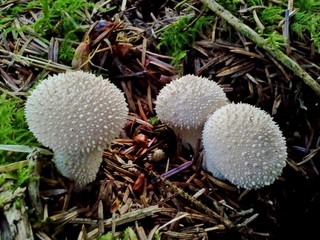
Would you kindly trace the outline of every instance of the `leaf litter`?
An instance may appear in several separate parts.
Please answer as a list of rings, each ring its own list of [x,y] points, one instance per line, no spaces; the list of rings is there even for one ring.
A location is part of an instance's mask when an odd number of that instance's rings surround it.
[[[92,13],[83,14],[88,18],[85,32],[78,42],[73,42],[75,52],[71,62],[59,61],[59,48],[64,39],[55,37],[45,40],[37,37],[32,30],[1,32],[0,43],[0,90],[25,97],[27,91],[38,81],[49,75],[72,69],[89,70],[106,77],[122,89],[126,97],[130,111],[125,128],[105,151],[97,179],[82,192],[73,192],[73,183],[56,171],[48,156],[34,156],[36,162],[35,175],[41,176],[28,186],[30,206],[39,206],[30,212],[31,226],[35,239],[94,239],[111,232],[113,238],[121,236],[128,227],[138,239],[155,239],[159,230],[162,239],[276,239],[283,236],[291,236],[292,229],[301,228],[300,235],[306,237],[317,232],[320,199],[319,168],[319,98],[277,59],[258,47],[249,39],[236,30],[226,26],[223,19],[217,18],[186,47],[186,53],[179,68],[171,64],[173,59],[162,47],[158,48],[160,29],[179,20],[182,16],[198,14],[211,15],[198,1],[184,1],[185,5],[172,1],[160,1],[156,3],[149,0],[126,1],[100,3],[100,7],[109,7],[111,12],[103,13],[96,7]],[[272,186],[254,191],[239,189],[229,183],[214,178],[201,167],[202,155],[200,147],[193,152],[185,148],[169,127],[158,121],[150,121],[155,118],[154,101],[160,89],[178,75],[192,73],[211,78],[223,87],[229,99],[234,102],[245,102],[261,107],[273,115],[283,131],[288,143],[288,164],[280,178]],[[291,39],[290,55],[314,80],[319,78],[319,53],[300,39]],[[34,23],[42,13],[40,7],[19,15],[9,23],[19,29],[27,23]],[[0,9],[4,10],[22,1],[6,1],[0,4]],[[253,21],[261,30],[263,25],[255,12]],[[248,8],[238,11],[245,15],[252,10]],[[230,32],[239,37],[230,39]]]

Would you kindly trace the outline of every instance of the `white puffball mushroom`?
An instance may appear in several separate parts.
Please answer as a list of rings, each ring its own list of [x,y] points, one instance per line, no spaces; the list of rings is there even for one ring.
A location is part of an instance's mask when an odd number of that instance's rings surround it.
[[[84,152],[74,152],[72,153],[55,151],[53,160],[58,170],[63,176],[67,177],[75,182],[75,186],[77,190],[81,189],[91,182],[94,181],[99,170],[100,165],[102,161],[103,150],[96,149],[89,152],[90,153]]]
[[[127,106],[124,95],[114,84],[107,80],[90,73],[79,71],[67,71],[69,72],[53,75],[40,82],[31,93],[26,102],[25,109],[25,114],[30,130],[41,143],[45,146],[63,152],[84,151],[88,152],[98,148],[102,149],[116,137],[124,126],[128,112]]]
[[[40,82],[31,93],[26,102],[25,107],[25,115],[30,130],[43,145],[52,149],[55,152],[54,161],[61,174],[75,181],[76,185],[81,188],[95,179],[97,173],[102,160],[103,150],[114,138],[118,136],[126,121],[128,109],[124,95],[115,85],[108,80],[83,71],[69,71],[53,75]]]
[[[286,142],[279,127],[268,113],[254,106],[243,103],[236,104],[232,103],[222,107],[215,112],[210,116],[205,124],[203,132],[203,146],[204,150],[203,167],[213,174],[216,178],[226,179],[237,186],[247,189],[257,189],[272,184],[282,173],[282,171],[286,164],[287,154]]]
[[[215,82],[206,78],[188,74],[172,81],[163,87],[158,94],[155,104],[155,109],[158,116],[161,121],[171,127],[175,132],[179,136],[186,142],[188,142],[193,148],[196,146],[198,139],[201,139],[202,130],[205,122],[210,115],[219,108],[229,103],[229,102],[222,88]]]

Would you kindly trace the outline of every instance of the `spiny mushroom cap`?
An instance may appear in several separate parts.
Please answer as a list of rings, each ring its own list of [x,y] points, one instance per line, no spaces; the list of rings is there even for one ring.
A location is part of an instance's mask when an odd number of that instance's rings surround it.
[[[80,152],[74,152],[72,153],[55,151],[53,160],[59,172],[63,175],[74,181],[77,189],[81,189],[89,183],[95,180],[97,174],[99,170],[100,165],[102,161],[103,150],[96,149],[89,152],[90,153],[84,152],[86,153]]]
[[[70,71],[51,76],[39,83],[28,98],[25,107],[25,114],[30,130],[43,145],[62,152],[86,151],[88,152],[97,148],[102,149],[108,144],[118,135],[125,123],[128,112],[127,105],[123,94],[115,85],[101,77],[97,77],[93,74],[80,71]]]
[[[157,97],[155,105],[156,105],[155,109],[160,120],[169,125],[175,127],[182,129],[186,129],[202,127],[209,115],[222,106],[228,104],[228,100],[222,88],[215,82],[203,77],[200,77],[190,74],[172,81],[161,89]]]
[[[286,142],[279,127],[268,113],[258,108],[248,104],[240,103],[238,104],[229,104],[217,110],[214,114],[210,116],[204,126],[203,135],[204,161],[203,165],[206,169],[219,177],[223,176],[235,185],[248,189],[256,189],[273,183],[277,177],[281,175],[282,171],[286,164],[287,153],[286,148]]]

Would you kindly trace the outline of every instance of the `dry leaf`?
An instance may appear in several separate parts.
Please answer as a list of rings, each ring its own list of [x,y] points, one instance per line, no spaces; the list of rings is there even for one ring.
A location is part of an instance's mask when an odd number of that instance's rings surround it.
[[[72,62],[72,67],[75,69],[81,69],[85,71],[91,70],[90,69],[89,58],[90,52],[90,48],[89,43],[85,42],[81,42],[75,51],[74,56]]]
[[[278,95],[274,100],[272,108],[272,115],[275,115],[277,113],[277,109],[279,106],[281,102],[281,95]]]
[[[110,208],[110,212],[112,213],[116,213],[114,212],[118,211],[120,203],[120,201],[117,197],[112,204]]]

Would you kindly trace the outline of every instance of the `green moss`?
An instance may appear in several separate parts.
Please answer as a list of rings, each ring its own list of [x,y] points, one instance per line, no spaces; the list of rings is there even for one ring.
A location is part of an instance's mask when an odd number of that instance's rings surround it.
[[[159,120],[158,116],[153,116],[155,117],[151,117],[149,120],[150,124],[154,125],[159,122]]]
[[[83,0],[58,0],[54,1],[46,0],[40,0],[43,12],[43,16],[37,20],[33,26],[37,34],[49,40],[53,36],[63,38],[64,40],[61,45],[59,51],[59,57],[61,61],[65,62],[69,62],[73,59],[74,49],[75,45],[73,47],[72,43],[81,41],[82,36],[85,31],[87,31],[88,27],[85,22],[86,17],[85,13],[91,11],[95,5],[94,3]]]
[[[36,140],[32,133],[28,129],[27,123],[26,123],[24,115],[24,100],[18,97],[9,97],[4,92],[0,97],[0,114],[1,118],[0,125],[0,143],[3,144],[21,145],[36,146],[40,145]],[[8,152],[0,150],[0,164],[8,163],[17,161],[22,159],[26,157],[26,154],[22,153],[18,153]]]
[[[290,29],[292,33],[302,40],[307,42],[310,38],[316,46],[318,51],[320,52],[320,18],[319,14],[320,8],[320,2],[313,0],[299,0],[294,2],[294,8],[298,10],[291,19]],[[266,28],[263,33],[266,38],[275,46],[283,45],[283,40],[281,40],[280,34],[275,34],[275,31],[282,33],[282,25],[278,24],[285,19],[286,5],[268,5],[265,9],[258,11],[259,18]]]
[[[276,48],[280,48],[286,45],[285,39],[284,35],[278,33],[274,31],[274,32],[267,34],[262,34],[262,38],[263,36],[265,39],[265,41],[263,41],[257,45],[259,45],[268,44]]]
[[[283,7],[275,6],[270,6],[270,7],[263,9],[260,14],[260,20],[261,20],[263,24],[270,25],[274,25],[273,28],[276,28],[280,21],[284,19],[284,15],[285,9],[281,8]]]
[[[11,7],[3,10],[2,15],[7,17],[0,19],[0,28],[7,34],[14,32],[22,31],[28,33],[33,31],[35,36],[44,42],[49,43],[52,37],[64,39],[59,47],[59,60],[66,64],[70,64],[72,60],[75,48],[81,39],[82,41],[83,33],[87,31],[89,26],[89,22],[86,22],[87,17],[86,13],[90,12],[95,6],[95,2],[84,0],[38,0],[36,1],[30,1],[29,3],[23,2],[15,4]],[[24,15],[28,18],[30,16],[29,11],[37,12],[40,7],[42,10],[42,15],[34,24],[25,25],[18,29],[16,27],[14,23],[15,18],[20,15]]]
[[[133,227],[127,227],[123,233],[121,237],[114,237],[113,239],[112,232],[109,232],[99,237],[98,240],[137,240],[138,238],[137,234],[136,234],[132,228]],[[155,240],[160,240],[161,238],[161,233],[160,235],[159,231],[156,231],[153,238]]]
[[[297,11],[290,20],[290,34],[295,35],[290,38],[296,39],[296,36],[306,43],[310,40],[314,43],[319,53],[320,51],[320,0],[297,0],[293,1],[294,7]],[[283,38],[281,37],[283,24],[279,24],[285,19],[285,12],[287,9],[287,1],[283,0],[278,3],[264,0],[247,0],[244,7],[248,8],[252,6],[265,6],[265,8],[255,8],[260,21],[265,27],[264,31],[261,34],[268,42],[277,47],[284,44]],[[222,0],[216,1],[232,13],[237,16],[239,8],[244,4],[236,0]],[[246,24],[258,30],[258,28],[250,14],[246,19],[245,17]]]
[[[38,1],[33,1],[29,3],[21,1],[19,2],[12,5],[14,6],[2,10],[1,15],[2,15],[0,19],[0,29],[5,32],[8,33],[12,31],[13,30],[18,31],[18,30],[13,23],[14,19],[15,21],[16,16],[20,15],[27,14],[28,10],[30,10],[35,7],[40,7],[40,5]]]
[[[15,191],[17,188],[27,186],[30,182],[38,179],[38,177],[35,177],[33,173],[34,169],[34,162],[30,161],[29,160],[29,164],[21,166],[16,170],[9,172],[7,172],[0,174],[0,186],[6,190]],[[0,199],[0,208],[3,203],[4,203],[4,199]]]
[[[100,236],[98,240],[129,240],[138,240],[138,238],[137,236],[131,227],[127,227],[123,233],[123,235],[120,239],[120,237],[115,237],[115,239],[112,235],[112,232],[109,232],[101,236]]]
[[[219,0],[221,1],[216,1],[220,4],[226,9],[232,13],[232,14],[236,14],[237,16],[237,12],[239,8],[239,4],[241,4],[241,1],[239,0]]]
[[[291,27],[292,31],[301,39],[305,41],[306,41],[305,36],[309,38],[313,41],[317,48],[318,52],[320,52],[320,17],[318,13],[306,12],[297,12],[294,16],[293,21]]]
[[[307,12],[311,12],[315,13],[320,11],[320,2],[317,0],[295,0],[294,3],[294,7],[298,8],[300,10],[298,11]]]
[[[177,21],[161,29],[160,30],[160,41],[157,48],[165,48],[166,53],[174,58],[172,62],[173,65],[178,66],[180,62],[186,55],[199,33],[201,33],[204,29],[212,24],[213,17],[209,16],[201,16],[196,19],[189,17],[182,17]]]
[[[245,2],[249,5],[247,6],[251,6],[264,5],[264,1],[262,0],[248,0]]]
[[[28,164],[28,165],[24,167],[20,167],[17,171],[13,172],[16,178],[16,180],[13,186],[14,189],[19,187],[22,186],[26,186],[28,183],[37,179],[38,178],[33,175],[34,165],[35,164]]]

